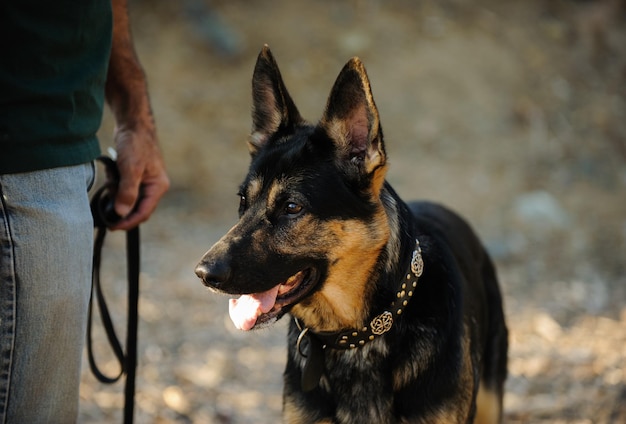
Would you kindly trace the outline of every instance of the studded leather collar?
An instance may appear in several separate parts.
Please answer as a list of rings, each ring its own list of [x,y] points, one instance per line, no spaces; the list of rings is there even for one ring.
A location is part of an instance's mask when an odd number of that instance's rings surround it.
[[[394,301],[380,313],[372,318],[367,326],[357,329],[342,330],[337,332],[322,332],[314,333],[308,328],[303,328],[298,320],[294,318],[296,324],[301,331],[297,341],[297,351],[305,360],[302,379],[302,386],[305,391],[311,390],[317,386],[324,368],[323,359],[323,350],[327,348],[340,349],[354,349],[362,346],[389,331],[392,327],[395,321],[403,312],[413,295],[419,278],[423,273],[424,265],[419,242],[417,238],[411,260],[405,276],[399,285]],[[304,338],[308,339],[308,353],[303,352],[301,344]]]
[[[360,329],[343,330],[338,332],[326,332],[312,333],[322,341],[325,346],[337,349],[350,349],[359,347],[389,331],[392,327],[395,320],[403,313],[404,309],[408,304],[412,296],[417,285],[418,278],[422,275],[424,265],[418,240],[416,239],[415,249],[413,251],[409,269],[400,285],[395,298],[391,305],[382,312],[371,319],[368,325]]]

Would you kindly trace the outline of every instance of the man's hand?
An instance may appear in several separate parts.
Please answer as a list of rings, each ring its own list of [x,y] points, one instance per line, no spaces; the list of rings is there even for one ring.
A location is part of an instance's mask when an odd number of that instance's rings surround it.
[[[117,214],[121,216],[122,220],[112,227],[113,230],[128,230],[147,220],[155,209],[159,200],[169,187],[169,182],[154,131],[145,129],[133,130],[122,128],[116,128],[115,139],[117,154],[117,164],[120,175],[120,179],[114,207]]]

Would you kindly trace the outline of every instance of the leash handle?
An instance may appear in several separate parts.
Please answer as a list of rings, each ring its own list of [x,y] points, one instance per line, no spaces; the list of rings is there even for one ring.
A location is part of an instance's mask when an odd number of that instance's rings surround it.
[[[107,176],[107,182],[92,195],[91,206],[95,231],[92,276],[92,288],[88,314],[87,343],[88,359],[91,371],[99,381],[108,384],[117,382],[126,373],[125,390],[124,423],[129,424],[133,422],[135,382],[137,359],[138,309],[139,293],[140,255],[140,247],[139,226],[127,231],[126,236],[128,294],[128,315],[125,353],[115,331],[109,310],[105,300],[100,281],[101,253],[108,227],[116,223],[121,217],[114,212],[114,201],[119,181],[119,173],[115,161],[107,157],[101,157],[97,159],[104,164]],[[93,351],[92,334],[94,293],[96,299],[102,323],[112,350],[120,366],[119,374],[112,376],[107,376],[99,368],[96,363]]]
[[[115,161],[109,157],[105,156],[101,156],[96,159],[103,164],[106,174],[106,182],[98,189],[93,193],[90,205],[95,228],[106,228],[111,226],[118,222],[121,218],[115,211],[114,206],[114,200],[116,196],[120,178],[119,170]]]

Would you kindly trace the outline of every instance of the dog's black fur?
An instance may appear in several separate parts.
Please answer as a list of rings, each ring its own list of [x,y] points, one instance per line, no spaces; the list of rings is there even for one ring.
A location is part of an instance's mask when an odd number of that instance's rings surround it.
[[[387,160],[378,114],[364,67],[358,59],[351,59],[338,76],[321,120],[316,126],[303,120],[286,89],[274,59],[266,45],[258,57],[253,79],[253,128],[249,143],[252,159],[248,175],[241,187],[240,221],[205,254],[195,271],[206,285],[219,292],[231,294],[262,293],[279,286],[274,306],[256,319],[254,328],[273,322],[288,311],[311,334],[361,328],[393,302],[418,240],[425,268],[409,303],[388,332],[353,350],[327,346],[323,351],[324,373],[313,391],[302,391],[302,370],[305,360],[295,345],[301,329],[292,321],[288,337],[288,359],[284,375],[284,421],[290,423],[462,423],[501,421],[503,388],[506,376],[507,332],[495,270],[482,244],[463,220],[445,208],[428,202],[404,203],[385,180]]]

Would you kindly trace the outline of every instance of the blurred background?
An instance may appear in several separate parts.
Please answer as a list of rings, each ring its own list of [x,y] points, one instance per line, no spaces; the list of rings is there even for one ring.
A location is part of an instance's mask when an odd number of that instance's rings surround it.
[[[304,117],[315,123],[320,117],[334,79],[351,56],[359,56],[367,68],[383,126],[391,167],[387,178],[405,199],[426,198],[452,206],[472,223],[496,261],[505,298],[510,335],[510,362],[505,403],[507,423],[626,423],[626,1],[498,0],[328,0],[306,1],[273,0],[129,0],[136,48],[146,71],[162,147],[173,185],[151,221],[142,226],[143,238],[136,423],[279,423],[287,319],[270,329],[246,334],[236,331],[228,318],[227,299],[208,292],[192,272],[201,255],[237,220],[237,188],[246,172],[249,158],[245,142],[251,126],[251,75],[259,50],[269,43],[291,94]],[[85,368],[81,390],[81,423],[121,422],[122,384],[103,386]],[[124,235],[114,234],[108,238],[103,267],[106,289],[119,333],[123,338],[125,314]],[[106,370],[116,371],[103,335],[97,332],[97,357]],[[104,147],[111,142],[112,120],[107,114],[100,136]]]

